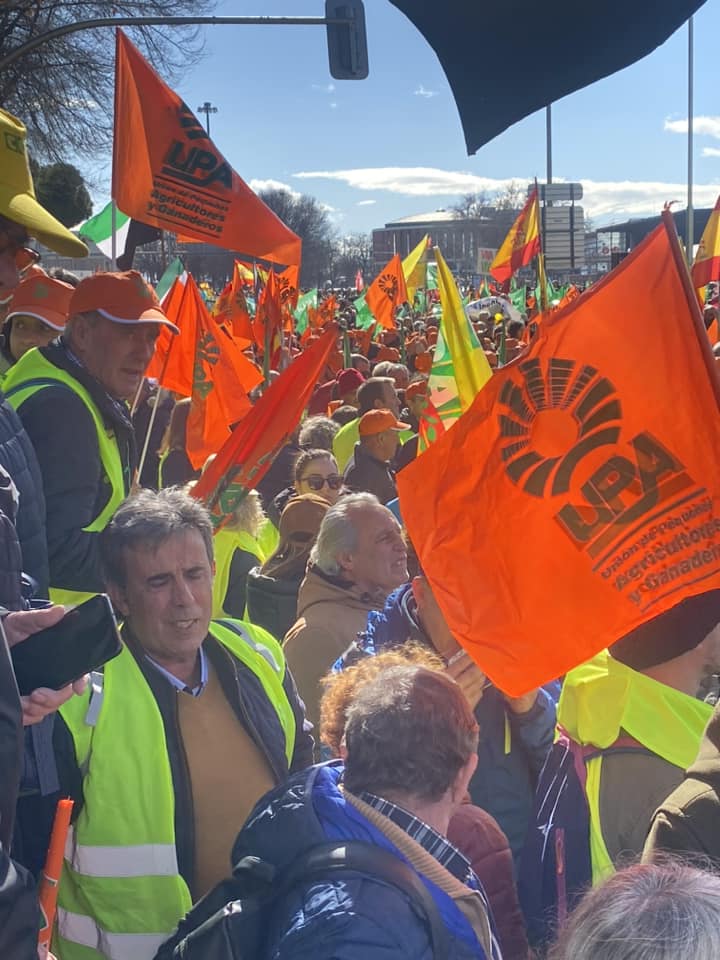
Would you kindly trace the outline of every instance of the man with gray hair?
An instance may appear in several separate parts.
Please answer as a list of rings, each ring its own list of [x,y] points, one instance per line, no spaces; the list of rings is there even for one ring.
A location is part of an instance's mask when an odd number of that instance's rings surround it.
[[[205,507],[180,489],[143,491],[125,501],[101,535],[102,558],[110,597],[123,619],[123,651],[92,678],[91,691],[62,710],[55,737],[62,792],[75,798],[74,823],[66,852],[58,905],[59,956],[65,960],[116,957],[150,960],[185,912],[229,872],[233,840],[260,797],[312,762],[312,742],[295,686],[278,643],[262,628],[235,620],[211,620],[214,564],[211,520]]]
[[[258,959],[291,960],[361,960],[380,956],[386,960],[440,960],[499,960],[500,954],[484,892],[468,861],[446,838],[449,821],[464,800],[477,760],[478,727],[466,698],[456,683],[441,673],[414,665],[390,667],[360,687],[347,711],[344,760],[323,765],[291,779],[286,788],[266,798],[238,836],[233,859],[251,855],[270,862],[281,876],[292,862],[314,846],[329,841],[356,841],[388,852],[412,870],[431,896],[437,921],[436,937],[431,941],[428,920],[407,895],[370,870],[316,872],[297,881],[276,908]]]
[[[10,403],[15,407],[37,454],[45,494],[51,597],[57,603],[74,604],[101,590],[98,537],[114,512],[129,493],[137,460],[134,434],[127,404],[137,394],[162,324],[179,332],[163,313],[156,296],[136,270],[123,273],[98,273],[83,280],[75,289],[69,305],[69,318],[63,335],[46,347],[29,351],[10,371],[3,386]]]
[[[343,497],[325,514],[311,555],[307,573],[298,595],[298,619],[285,638],[284,649],[288,664],[294,676],[309,719],[316,725],[319,719],[320,680],[366,627],[368,611],[381,610],[388,595],[408,579],[407,550],[399,524],[392,513],[371,494],[359,493]]]

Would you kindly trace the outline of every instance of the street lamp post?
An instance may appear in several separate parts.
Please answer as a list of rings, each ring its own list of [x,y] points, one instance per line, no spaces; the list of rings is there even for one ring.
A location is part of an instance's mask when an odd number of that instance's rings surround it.
[[[218,112],[218,108],[212,105],[209,101],[205,101],[202,105],[197,108],[198,113],[204,113],[206,118],[206,129],[208,138],[210,138],[210,115]]]

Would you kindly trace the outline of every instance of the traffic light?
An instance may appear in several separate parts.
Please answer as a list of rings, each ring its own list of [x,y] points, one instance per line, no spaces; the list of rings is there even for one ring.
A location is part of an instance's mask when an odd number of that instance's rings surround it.
[[[346,18],[351,22],[344,24],[328,24],[326,28],[330,74],[334,79],[365,79],[369,73],[367,41],[364,6],[362,0],[325,0],[325,15],[327,19]]]

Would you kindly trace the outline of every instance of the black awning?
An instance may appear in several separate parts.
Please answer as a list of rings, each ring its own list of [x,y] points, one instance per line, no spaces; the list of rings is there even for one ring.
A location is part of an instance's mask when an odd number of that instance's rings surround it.
[[[517,121],[564,96],[638,61],[662,43],[704,4],[705,0],[544,0],[493,0],[391,0],[424,36],[437,55],[450,84],[458,108],[469,155]]]

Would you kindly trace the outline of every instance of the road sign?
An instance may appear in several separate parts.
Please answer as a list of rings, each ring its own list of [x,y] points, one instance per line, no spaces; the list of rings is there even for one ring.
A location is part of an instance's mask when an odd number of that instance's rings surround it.
[[[539,185],[539,193],[541,201],[552,204],[556,203],[573,202],[581,200],[583,196],[583,189],[581,183],[570,183],[556,182],[558,183],[542,184]]]

